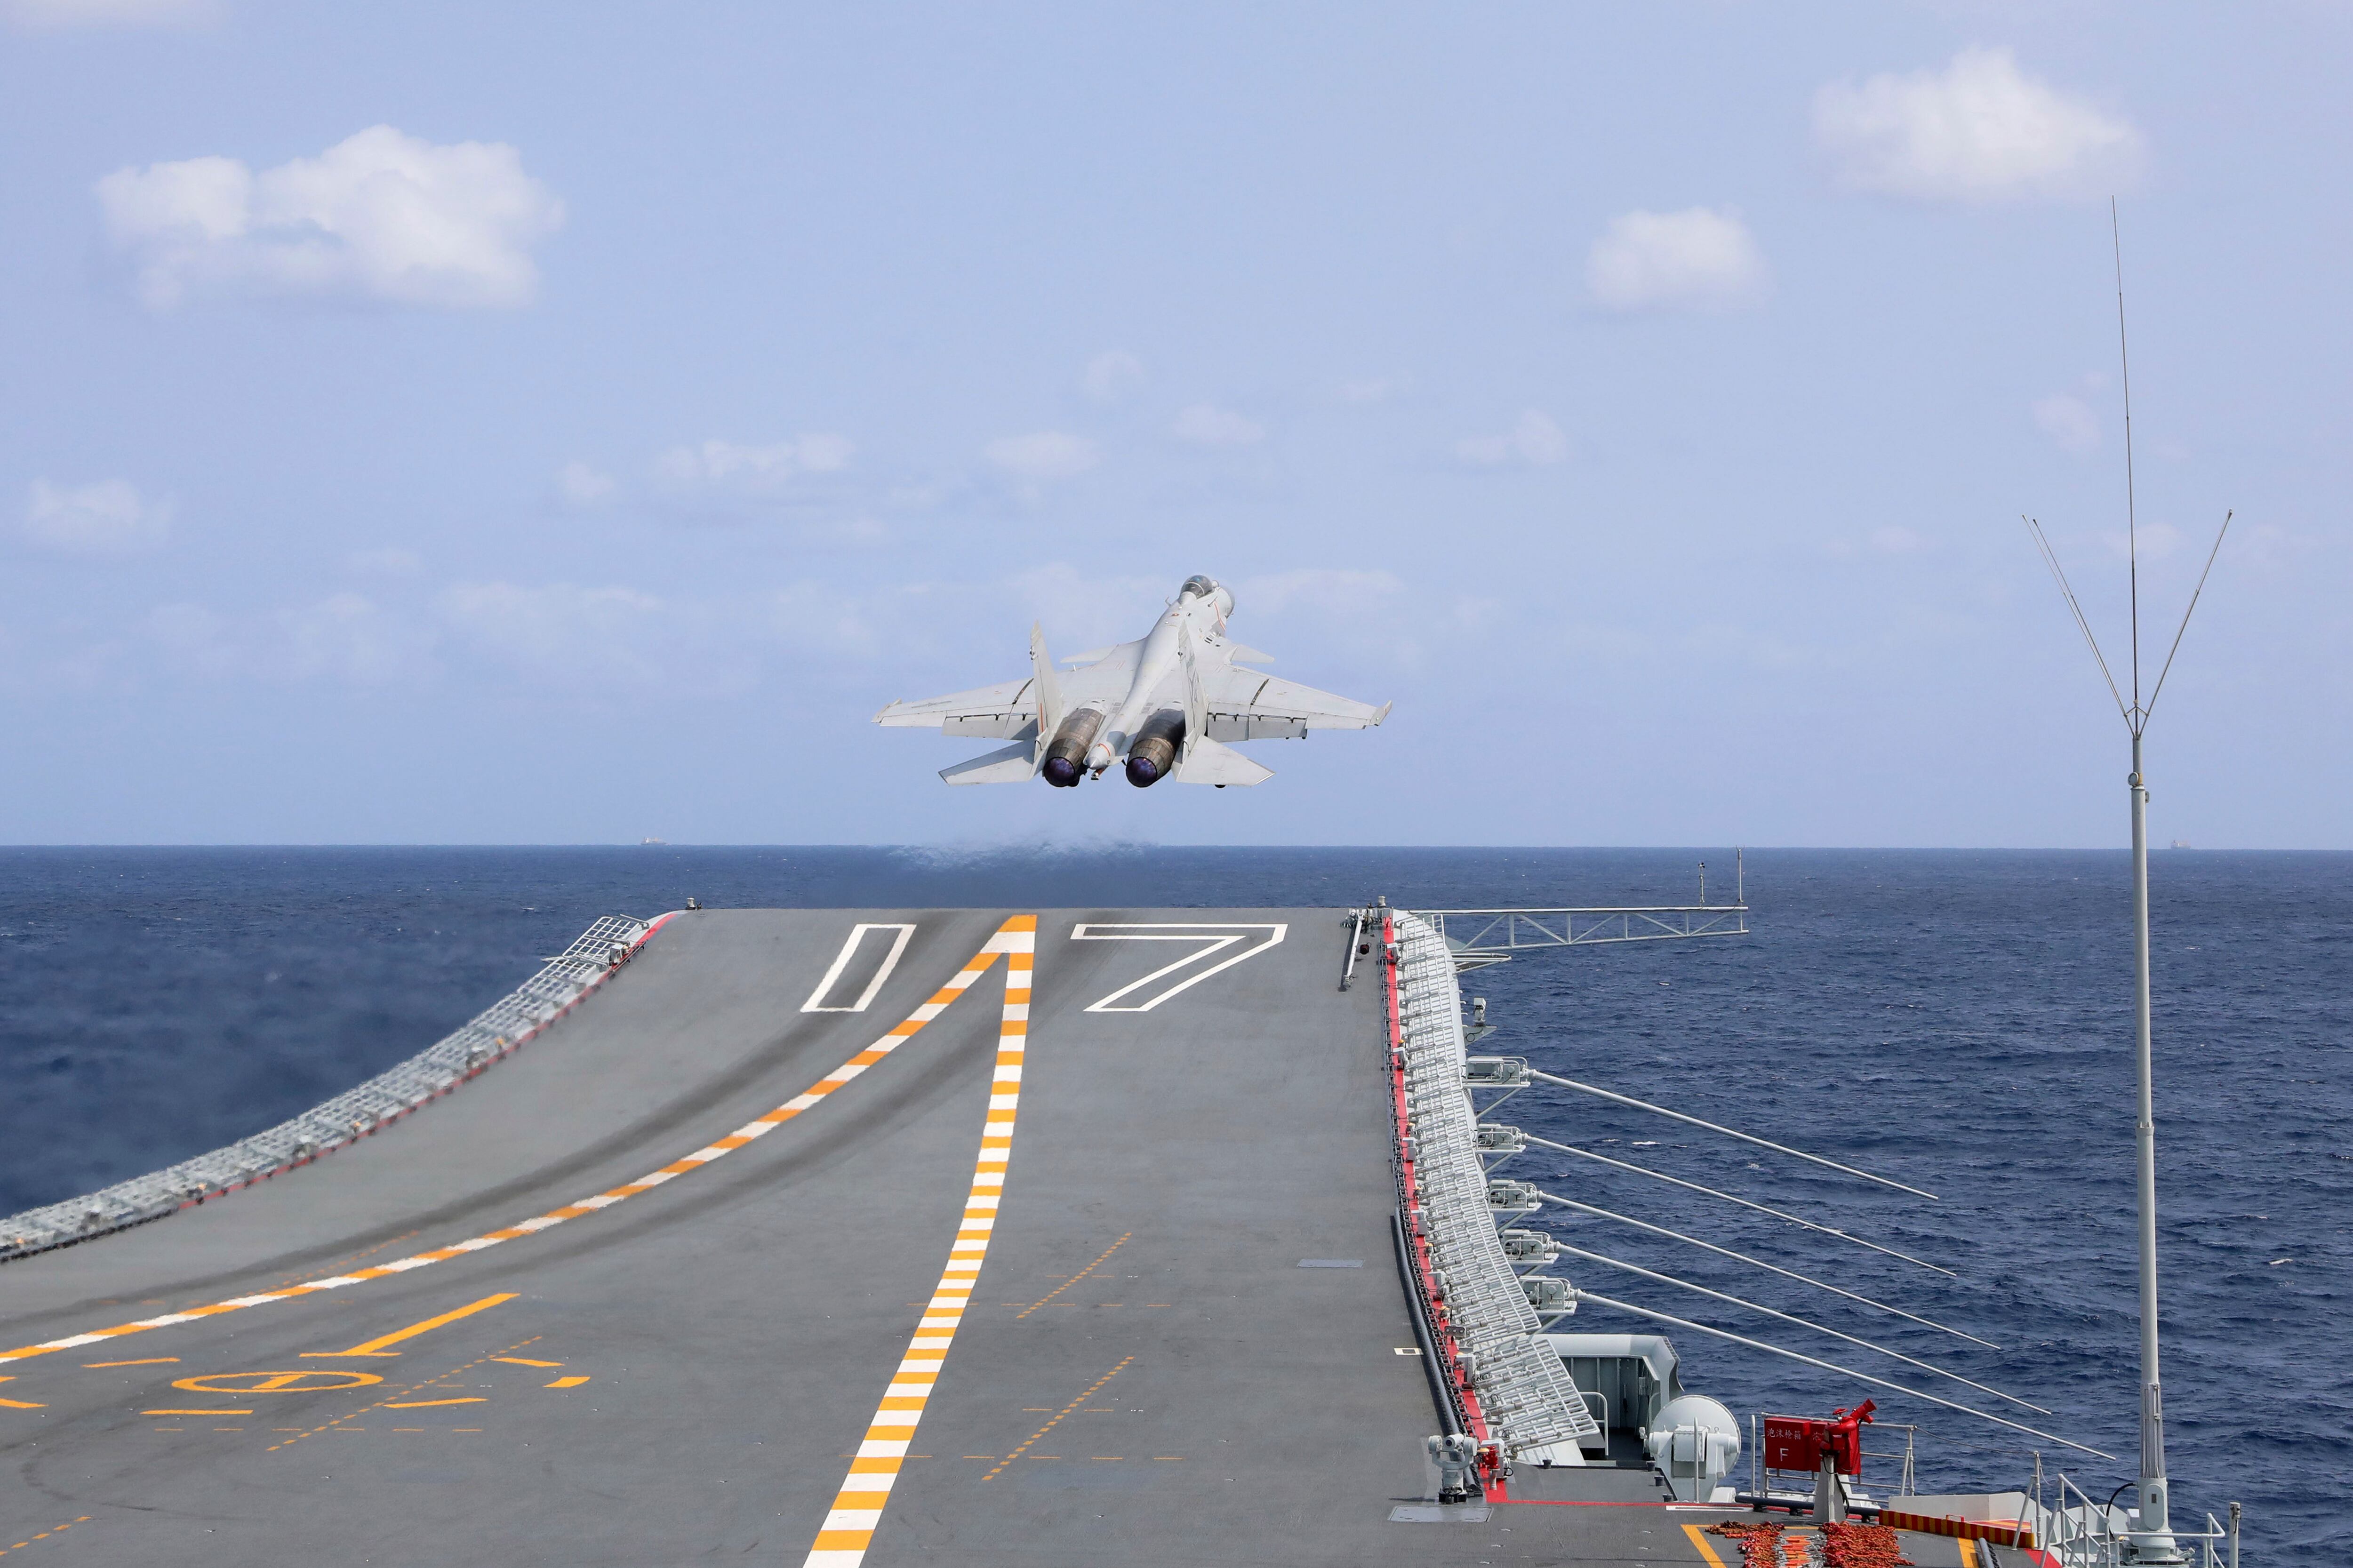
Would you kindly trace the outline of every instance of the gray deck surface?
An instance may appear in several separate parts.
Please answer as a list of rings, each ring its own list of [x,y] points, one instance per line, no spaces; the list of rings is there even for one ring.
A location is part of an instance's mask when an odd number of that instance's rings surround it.
[[[996,1049],[1001,966],[894,1055],[799,1119],[702,1170],[553,1230],[400,1275],[5,1365],[0,1414],[0,1544],[32,1564],[666,1564],[712,1559],[801,1562],[942,1269],[971,1178]],[[1389,1508],[1419,1496],[1431,1408],[1389,1252],[1392,1193],[1377,984],[1335,991],[1346,928],[1332,911],[1042,911],[1019,1123],[992,1252],[867,1558],[871,1564],[1326,1564],[1704,1562],[1682,1526],[1723,1515],[1662,1509],[1641,1472],[1555,1472],[1524,1494],[1568,1503],[1498,1506],[1485,1523],[1392,1524]],[[153,1225],[0,1268],[0,1346],[22,1346],[390,1260],[480,1235],[641,1176],[787,1100],[899,1023],[989,938],[1003,912],[703,911],[674,920],[580,1012],[475,1081],[350,1151]],[[1284,942],[1143,1013],[1088,1013],[1089,1005],[1190,950],[1169,942],[1070,940],[1073,921],[1286,923]],[[799,1011],[857,921],[911,921],[919,928],[897,970],[863,1014]],[[187,1390],[181,1379],[354,1370],[384,1380],[355,1389]],[[515,1297],[363,1360],[318,1359],[493,1295]],[[1959,1561],[1951,1542],[1905,1538],[1923,1568]]]

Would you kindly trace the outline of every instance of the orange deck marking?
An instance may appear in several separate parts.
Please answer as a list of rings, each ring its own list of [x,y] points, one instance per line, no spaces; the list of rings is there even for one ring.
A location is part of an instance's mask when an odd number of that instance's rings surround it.
[[[836,1498],[805,1560],[804,1568],[860,1568],[903,1463],[909,1458],[912,1439],[972,1297],[988,1250],[1008,1166],[1020,1090],[1035,945],[1036,916],[1021,915],[1008,918],[983,950],[984,955],[1004,954],[1007,967],[998,1053],[973,1175],[956,1236],[938,1283],[867,1428]]]
[[[11,1363],[246,1309],[388,1278],[534,1234],[620,1203],[701,1168],[744,1144],[705,1146],[635,1181],[552,1211],[466,1240],[349,1273],[0,1352],[0,1363]],[[1003,928],[946,984],[885,1037],[812,1085],[809,1089],[734,1131],[747,1143],[819,1104],[923,1028],[1007,952]],[[1028,948],[1022,952],[1025,1008]],[[1024,917],[1033,927],[1026,940],[1034,942],[1034,917]]]

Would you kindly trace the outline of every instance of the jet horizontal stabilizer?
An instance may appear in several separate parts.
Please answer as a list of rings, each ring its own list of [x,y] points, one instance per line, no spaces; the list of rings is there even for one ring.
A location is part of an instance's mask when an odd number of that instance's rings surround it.
[[[1229,662],[1250,664],[1266,664],[1275,662],[1273,656],[1229,640],[1219,643]]]
[[[1028,782],[1035,773],[1034,742],[1022,740],[939,773],[944,782],[953,785],[1021,783]]]
[[[1173,775],[1177,782],[1221,786],[1255,784],[1273,776],[1272,772],[1235,749],[1204,736],[1195,741],[1188,753]]]

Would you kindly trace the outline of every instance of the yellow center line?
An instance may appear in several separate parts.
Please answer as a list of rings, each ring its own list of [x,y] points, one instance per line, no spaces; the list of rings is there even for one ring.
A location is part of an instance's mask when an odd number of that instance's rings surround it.
[[[396,1356],[403,1352],[384,1349],[516,1298],[516,1292],[493,1295],[364,1343],[350,1350],[338,1352],[298,1352],[301,1358],[334,1359]]]
[[[1092,1396],[1136,1359],[1129,1355],[1062,1409],[1015,1450],[1008,1455],[981,1479],[985,1481],[992,1479],[1011,1463],[1021,1457],[1066,1416],[1081,1408],[1086,1399]],[[1060,1457],[1039,1455],[1040,1458]]]
[[[804,1568],[859,1568],[866,1553],[974,1290],[989,1247],[1009,1162],[1026,1048],[1037,918],[1024,914],[1007,919],[985,951],[1003,952],[1007,960],[1006,990],[990,1099],[963,1217],[940,1279],[890,1384],[885,1389],[833,1504],[805,1560]]]
[[[1098,1258],[1056,1289],[1016,1315],[1017,1319],[1023,1318],[1053,1301],[1055,1298],[1085,1278],[1120,1248],[1132,1236],[1132,1232],[1124,1234]]]
[[[458,1243],[339,1276],[237,1298],[0,1352],[0,1363],[15,1362],[253,1307],[388,1278],[534,1234],[617,1204],[702,1168],[824,1102],[827,1097],[860,1077],[919,1032],[986,973],[1007,947],[1010,921],[955,975],[896,1026],[811,1086],[807,1090],[706,1146],[629,1183],[518,1223]],[[1015,917],[1032,923],[1022,942],[1034,944],[1034,917]]]

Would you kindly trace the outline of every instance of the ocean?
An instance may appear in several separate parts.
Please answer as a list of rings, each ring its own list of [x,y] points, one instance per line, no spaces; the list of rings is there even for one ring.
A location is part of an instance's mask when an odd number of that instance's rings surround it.
[[[1749,1413],[1812,1414],[1876,1397],[1875,1451],[1900,1449],[1913,1424],[1922,1491],[2021,1487],[2042,1458],[2098,1498],[2136,1474],[2137,1419],[2128,868],[2123,853],[1777,850],[1746,856],[1748,936],[1535,952],[1464,977],[1500,1028],[1480,1047],[1873,1170],[1937,1194],[1934,1202],[1857,1182],[1663,1119],[1548,1088],[1514,1098],[1498,1120],[1813,1218],[1954,1270],[1945,1276],[1679,1188],[1569,1156],[1532,1152],[1502,1170],[1599,1207],[1718,1243],[1998,1343],[1992,1350],[1612,1220],[1562,1214],[1545,1222],[1578,1247],[1802,1316],[2050,1407],[2044,1417],[1800,1328],[1595,1263],[1563,1270],[1594,1290],[2007,1415],[2116,1456],[2105,1460],[1739,1344],[1673,1329],[1687,1387]],[[510,988],[602,913],[653,914],[680,906],[1332,906],[1386,898],[1407,908],[1681,903],[1733,893],[1731,850],[1198,848],[1098,845],[1066,851],[848,848],[19,848],[0,850],[0,1215],[90,1191],[267,1127],[413,1054]],[[2353,1471],[2353,854],[2171,851],[2151,857],[2167,1422],[2178,1525],[2243,1500],[2250,1562],[2317,1555],[2340,1534],[2329,1500]],[[1560,1329],[1648,1332],[1650,1322],[1589,1305]]]

